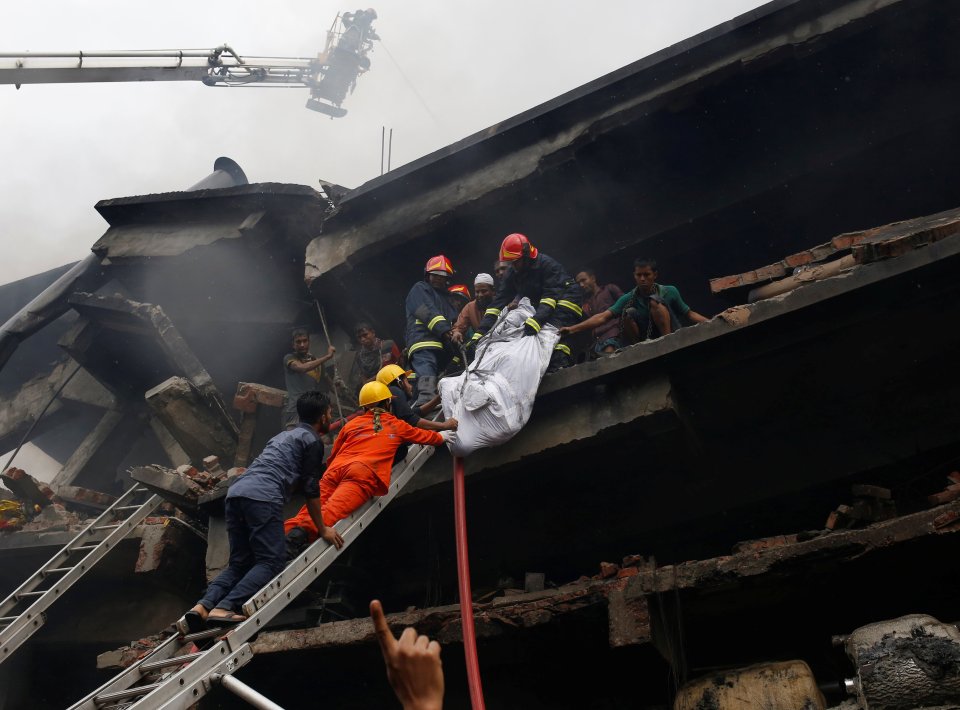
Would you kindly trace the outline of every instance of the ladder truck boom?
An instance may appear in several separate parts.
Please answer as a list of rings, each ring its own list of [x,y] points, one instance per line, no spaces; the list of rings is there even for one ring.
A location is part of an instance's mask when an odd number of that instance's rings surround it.
[[[377,37],[372,25],[377,13],[369,9],[338,15],[328,31],[325,49],[314,58],[274,57],[242,57],[227,44],[211,49],[188,49],[129,51],[24,52],[18,53],[0,52],[0,84],[12,84],[18,88],[30,84],[154,81],[199,81],[208,86],[303,86],[311,91],[306,107],[333,117],[342,117],[347,111],[340,106],[347,94],[353,91],[358,77],[370,67],[369,54]]]

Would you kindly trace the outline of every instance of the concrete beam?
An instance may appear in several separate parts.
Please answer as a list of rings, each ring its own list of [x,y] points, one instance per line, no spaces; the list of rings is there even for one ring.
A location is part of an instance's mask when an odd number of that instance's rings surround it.
[[[474,604],[475,626],[479,638],[489,638],[508,633],[518,628],[531,628],[550,623],[558,616],[606,605],[609,591],[623,587],[623,579],[577,583],[546,591],[499,598],[487,604]],[[254,654],[310,650],[370,643],[375,639],[372,623],[367,617],[339,622],[326,623],[318,627],[300,630],[262,633],[253,645]],[[426,634],[443,644],[462,643],[462,630],[459,604],[386,615],[387,623],[397,635],[407,626],[415,626],[421,634]]]
[[[76,292],[69,299],[70,304],[83,317],[72,330],[61,339],[60,345],[105,383],[124,390],[126,384],[122,380],[128,375],[141,374],[145,367],[144,357],[130,358],[131,339],[144,340],[142,353],[158,353],[169,370],[185,377],[206,397],[219,401],[219,396],[210,376],[162,309],[154,304],[136,302],[118,295],[108,296]],[[122,356],[115,357],[108,367],[104,364],[104,344],[112,345],[106,335],[110,333],[117,333],[122,339],[118,346],[123,349]]]
[[[683,428],[683,421],[668,378],[664,376],[654,376],[647,380],[625,380],[610,386],[588,386],[565,392],[569,404],[560,407],[536,405],[530,421],[513,439],[503,445],[477,451],[466,459],[466,471],[468,475],[522,462],[526,459],[549,451],[582,445],[593,446],[597,435],[616,427],[637,427],[638,433],[651,436]],[[403,495],[449,480],[452,474],[445,457],[436,462],[432,459],[405,488]]]
[[[187,379],[180,377],[172,377],[146,392],[144,397],[156,416],[193,462],[199,462],[212,454],[225,461],[233,461],[236,454],[238,431],[235,423],[226,413],[218,396],[214,398],[206,397]]]
[[[182,510],[193,512],[197,511],[197,490],[188,483],[186,479],[175,471],[169,470],[159,466],[153,465],[136,467],[130,471],[130,477]]]
[[[118,427],[129,414],[121,410],[112,409],[105,412],[95,427],[90,431],[53,479],[51,485],[55,490],[72,485],[75,480],[82,474],[101,448],[112,438]]]
[[[170,464],[176,467],[190,464],[190,458],[163,423],[155,416],[151,416],[149,421],[150,425],[160,444],[170,460]]]

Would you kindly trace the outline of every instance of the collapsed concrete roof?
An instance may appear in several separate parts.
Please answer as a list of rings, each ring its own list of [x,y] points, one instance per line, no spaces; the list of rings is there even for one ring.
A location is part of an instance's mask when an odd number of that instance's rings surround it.
[[[384,311],[382,293],[404,294],[430,254],[446,253],[467,282],[475,271],[488,271],[503,235],[520,230],[573,271],[586,266],[598,268],[602,280],[628,282],[628,260],[644,254],[658,257],[664,282],[678,284],[698,311],[722,305],[710,293],[707,279],[769,262],[833,235],[954,207],[960,202],[951,159],[960,136],[960,109],[951,86],[960,61],[948,48],[960,20],[943,5],[929,0],[847,1],[831,3],[776,1],[635,63],[363,185],[346,196],[307,248],[307,281],[326,302],[340,301],[343,326],[363,318],[398,336],[403,330],[400,315]]]

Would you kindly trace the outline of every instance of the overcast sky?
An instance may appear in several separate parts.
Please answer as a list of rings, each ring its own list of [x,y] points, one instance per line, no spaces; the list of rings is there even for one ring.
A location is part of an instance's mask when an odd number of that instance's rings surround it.
[[[374,26],[382,39],[371,54],[372,67],[343,105],[349,115],[336,121],[304,108],[308,89],[213,88],[187,82],[0,86],[0,225],[3,284],[83,257],[107,226],[93,208],[99,199],[181,190],[206,177],[218,155],[236,159],[252,182],[286,182],[316,187],[320,178],[353,188],[380,174],[380,127],[393,128],[393,168],[404,164],[764,3],[754,0],[619,0],[587,4],[570,0],[446,0],[382,0],[374,5],[380,17]],[[241,55],[311,57],[323,48],[325,33],[338,12],[358,9],[362,5],[324,0],[234,0],[228,3],[199,3],[194,0],[35,0],[5,4],[0,12],[0,52],[211,48],[227,42]]]

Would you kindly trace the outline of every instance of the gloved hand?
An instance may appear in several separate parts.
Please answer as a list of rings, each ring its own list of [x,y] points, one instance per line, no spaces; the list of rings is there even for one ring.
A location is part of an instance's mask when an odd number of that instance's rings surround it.
[[[539,332],[529,323],[524,322],[524,336],[536,336]]]

